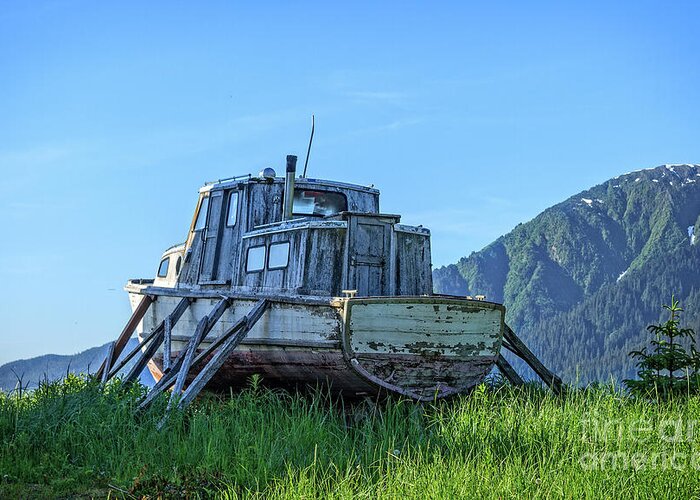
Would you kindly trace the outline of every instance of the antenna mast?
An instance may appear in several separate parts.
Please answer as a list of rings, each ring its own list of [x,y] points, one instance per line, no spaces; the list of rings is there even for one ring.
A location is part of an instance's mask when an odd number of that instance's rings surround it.
[[[306,178],[307,169],[308,165],[309,157],[312,143],[314,134],[315,122],[315,118],[313,114],[312,115],[312,126],[310,139],[308,147],[307,152],[304,168],[302,178]]]

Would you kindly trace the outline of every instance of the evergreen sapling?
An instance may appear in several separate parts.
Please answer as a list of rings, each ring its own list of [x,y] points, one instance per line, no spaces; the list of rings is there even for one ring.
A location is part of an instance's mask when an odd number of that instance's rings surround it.
[[[669,311],[669,318],[665,323],[648,325],[647,329],[656,337],[650,341],[650,351],[645,347],[640,350],[630,352],[629,355],[638,359],[638,380],[623,380],[632,393],[638,396],[656,396],[661,399],[666,399],[673,395],[687,395],[700,393],[700,352],[696,349],[695,332],[689,328],[680,328],[678,317],[683,310],[680,306],[679,301],[672,297],[671,305],[662,306]]]

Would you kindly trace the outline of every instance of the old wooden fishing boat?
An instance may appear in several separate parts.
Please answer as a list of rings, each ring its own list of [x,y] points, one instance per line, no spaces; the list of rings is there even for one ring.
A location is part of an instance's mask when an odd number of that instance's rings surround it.
[[[296,177],[296,156],[287,156],[286,177],[277,177],[273,169],[266,169],[257,176],[236,177],[207,184],[201,188],[186,241],[164,251],[155,279],[134,279],[126,284],[134,313],[125,330],[136,328],[144,354],[141,358],[162,388],[175,387],[176,392],[191,386],[192,394],[204,387],[241,387],[252,374],[260,374],[264,384],[284,386],[328,383],[332,390],[350,396],[392,391],[422,401],[466,391],[483,380],[498,359],[504,332],[504,306],[470,298],[433,294],[429,229],[401,224],[399,215],[380,213],[378,189],[332,181]],[[108,359],[104,376],[115,373],[114,359]]]

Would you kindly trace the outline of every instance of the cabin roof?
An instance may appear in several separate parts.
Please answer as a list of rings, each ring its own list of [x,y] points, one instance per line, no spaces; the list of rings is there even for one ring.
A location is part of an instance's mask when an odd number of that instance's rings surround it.
[[[223,179],[206,183],[199,191],[201,194],[209,191],[223,189],[245,184],[275,183],[284,184],[286,178],[282,177],[276,177],[270,180],[260,177],[247,175]],[[332,187],[374,194],[379,194],[379,190],[371,186],[365,186],[337,181],[300,177],[295,179],[295,184],[303,186],[315,185],[321,187]]]

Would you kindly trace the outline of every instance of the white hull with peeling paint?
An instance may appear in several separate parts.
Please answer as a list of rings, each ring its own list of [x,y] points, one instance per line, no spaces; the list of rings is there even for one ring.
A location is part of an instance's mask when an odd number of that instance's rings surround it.
[[[324,298],[318,297],[295,302],[281,299],[274,302],[209,383],[209,387],[241,387],[252,374],[259,374],[269,386],[289,386],[327,384],[335,391],[349,396],[372,395],[381,392],[396,393],[422,400],[444,397],[467,390],[480,382],[491,369],[499,353],[502,339],[504,308],[497,304],[454,297],[427,297]],[[169,358],[174,361],[186,346],[201,319],[215,307],[221,296],[208,296],[200,292],[191,294],[192,303],[172,329]],[[134,311],[145,293],[158,296],[139,326],[139,338],[156,328],[186,294],[181,290],[135,286],[127,287]],[[257,298],[230,296],[231,304],[202,342],[198,352],[206,349],[254,307]],[[165,351],[162,346],[148,365],[156,381],[162,377]],[[199,372],[193,367],[190,380]]]

